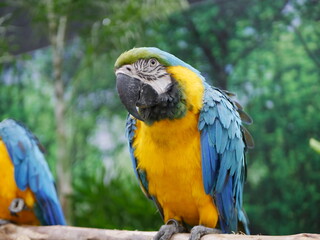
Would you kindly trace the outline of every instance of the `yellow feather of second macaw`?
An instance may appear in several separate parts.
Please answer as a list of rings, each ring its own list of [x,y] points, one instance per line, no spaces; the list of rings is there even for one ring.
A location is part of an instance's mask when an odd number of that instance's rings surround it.
[[[1,178],[0,185],[0,219],[5,220],[11,221],[18,224],[25,224],[38,225],[39,223],[33,211],[33,208],[35,204],[35,197],[31,190],[28,187],[25,191],[20,190],[16,184],[14,177],[14,167],[11,160],[4,143],[0,138],[0,174]],[[17,214],[19,216],[12,215],[9,210],[10,202],[16,198],[20,198],[24,199],[27,209],[23,210]]]
[[[163,120],[154,122],[151,126],[137,120],[137,127],[133,146],[135,150],[134,154],[138,162],[138,168],[145,170],[148,181],[148,190],[150,194],[156,197],[163,210],[165,223],[170,219],[174,219],[192,225],[202,224],[208,227],[215,227],[218,220],[218,213],[211,196],[206,194],[204,188],[202,180],[201,159],[200,134],[198,127],[199,112],[202,107],[202,102],[204,91],[204,87],[202,81],[197,74],[184,67],[179,66],[167,67],[167,70],[179,84],[184,91],[186,96],[189,110],[183,118],[172,120]]]

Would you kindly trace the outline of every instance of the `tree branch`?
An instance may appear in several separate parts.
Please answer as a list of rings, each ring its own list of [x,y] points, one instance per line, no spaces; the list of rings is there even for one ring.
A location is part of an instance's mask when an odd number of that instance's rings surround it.
[[[208,45],[207,42],[202,40],[201,35],[201,34],[196,27],[192,20],[189,16],[185,16],[185,21],[187,22],[187,26],[190,31],[199,44],[203,52],[209,61],[210,65],[214,67],[216,69],[220,69],[220,65],[217,60],[212,54],[211,50],[211,46]]]
[[[66,226],[41,226],[37,227],[31,226],[18,226],[11,224],[0,226],[0,239],[13,240],[19,239],[20,240],[96,240],[150,240],[157,232],[128,231],[124,230],[113,230],[103,229],[85,228]],[[279,236],[247,235],[236,234],[212,234],[204,236],[201,240],[230,240],[234,239],[241,240],[303,240],[320,239],[320,234],[314,234],[302,233],[302,234]],[[170,240],[189,240],[189,234],[176,234]]]
[[[207,59],[209,63],[213,68],[216,75],[215,78],[216,82],[216,86],[222,89],[227,89],[227,78],[226,73],[224,70],[224,66],[218,62],[217,58],[214,55],[211,50],[211,46],[207,43],[209,42],[203,40],[201,36],[201,34],[192,20],[189,16],[185,16],[185,20],[187,24],[187,27],[190,31],[193,36],[196,40]]]
[[[308,46],[308,45],[303,36],[302,37],[302,33],[298,30],[298,28],[292,25],[291,26],[296,34],[304,49],[307,54],[314,63],[318,69],[319,67],[320,69],[320,61],[314,53],[313,55],[313,53]]]
[[[249,54],[266,40],[260,37],[257,39],[250,44],[245,47],[231,63],[233,66],[236,66],[238,62]],[[291,0],[287,0],[283,2],[283,3],[271,20],[271,21],[268,22],[268,27],[269,31],[273,26],[274,25],[270,23],[273,23],[277,21],[282,18],[282,13],[284,9],[289,2]]]

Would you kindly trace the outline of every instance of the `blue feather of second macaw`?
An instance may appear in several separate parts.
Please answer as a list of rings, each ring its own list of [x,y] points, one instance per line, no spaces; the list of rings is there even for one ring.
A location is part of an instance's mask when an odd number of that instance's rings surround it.
[[[28,175],[29,181],[29,185],[32,190],[33,188],[35,192],[39,191],[39,189],[41,189],[40,183],[42,183],[39,180],[39,175],[41,175],[41,174],[38,170],[38,169],[33,161],[27,160],[29,163],[28,170],[29,168]]]
[[[28,184],[28,171],[29,171],[27,163],[24,162],[18,165],[17,163],[14,173],[17,186],[22,190],[25,190],[27,188]]]
[[[57,196],[54,184],[54,180],[43,154],[39,148],[39,143],[35,136],[23,125],[11,119],[7,119],[0,123],[0,134],[6,146],[14,166],[14,174],[16,183],[19,189],[24,190],[29,187],[36,197],[36,203],[41,211],[40,216],[41,214],[40,220],[43,220],[42,224],[51,225],[65,225],[65,222],[61,206]]]
[[[45,224],[55,225],[59,224],[64,226],[65,222],[61,208],[57,208],[57,204],[60,204],[54,199],[48,199],[48,191],[42,188],[42,189],[37,192],[37,198],[38,204],[37,202],[38,207],[42,213],[42,219],[43,217]],[[54,194],[49,190],[50,194]]]
[[[17,142],[19,143],[15,143],[11,145],[16,146],[15,151],[15,155],[14,160],[13,158],[14,163],[18,164],[19,162],[23,161],[23,160],[26,156],[26,151],[24,146],[21,142]],[[11,136],[14,137],[16,136]]]

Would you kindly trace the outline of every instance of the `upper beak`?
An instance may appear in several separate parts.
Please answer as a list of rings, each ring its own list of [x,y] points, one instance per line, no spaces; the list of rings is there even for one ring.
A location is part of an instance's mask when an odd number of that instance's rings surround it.
[[[117,90],[122,103],[123,103],[126,108],[131,115],[138,119],[142,121],[144,121],[144,120],[140,115],[137,109],[136,105],[139,99],[140,92],[142,87],[142,82],[139,80],[122,73],[119,73],[115,76],[117,76],[116,81]]]
[[[148,84],[144,83],[140,80],[132,77],[129,75],[122,73],[117,73],[117,89],[121,100],[124,105],[132,116],[142,121],[147,120],[142,116],[141,116],[136,107],[142,108],[140,109],[151,107],[157,104],[159,100],[159,95],[153,87]]]

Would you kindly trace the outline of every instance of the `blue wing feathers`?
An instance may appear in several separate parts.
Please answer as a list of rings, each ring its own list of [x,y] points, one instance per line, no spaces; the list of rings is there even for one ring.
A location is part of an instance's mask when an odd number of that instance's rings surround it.
[[[245,145],[243,141],[241,129],[241,120],[236,108],[222,92],[204,83],[205,89],[203,103],[204,105],[200,113],[198,127],[201,132],[202,171],[205,191],[213,196],[220,214],[219,219],[222,230],[224,233],[237,232],[238,219],[242,222],[247,233],[249,233],[246,216],[242,209],[242,192],[244,181],[244,173],[245,169],[244,158],[244,153]]]
[[[210,131],[206,130],[208,133],[210,144],[212,146],[214,146],[216,143],[216,135],[215,131]],[[216,149],[215,150],[216,152]]]
[[[214,184],[214,176],[216,175],[215,171],[216,167],[216,162],[210,161],[203,161],[202,164],[202,169],[204,180],[204,187],[207,194],[209,194],[211,191]],[[205,129],[202,135],[201,134],[202,159],[213,159],[217,157],[217,153],[211,148],[209,142],[205,139],[209,138],[207,136],[208,133]]]
[[[37,204],[40,210],[40,217],[44,225],[66,225],[61,206],[59,202],[54,184],[54,180],[41,149],[39,148],[40,144],[38,140],[26,127],[12,119],[8,119],[0,122],[0,135],[5,144],[11,159],[14,165],[15,179],[17,185],[21,190],[25,190],[28,186],[35,195]]]
[[[39,190],[37,193],[37,199],[39,202],[39,208],[41,213],[46,213],[41,215],[46,225],[55,225],[59,224],[61,225],[65,225],[65,221],[61,206],[57,208],[57,205],[59,205],[58,199],[52,199],[54,198],[48,199],[48,192],[43,190]],[[51,195],[55,193],[51,191]]]
[[[224,128],[223,127],[222,132],[223,132],[221,138],[219,142],[220,142],[220,146],[219,153],[229,152],[227,150],[226,152],[226,147],[229,139],[228,136],[227,130]]]
[[[224,191],[216,194],[216,202],[219,212],[221,216],[220,224],[223,232],[231,232],[235,230],[233,229],[237,229],[237,218],[235,209],[233,206],[235,205],[234,200],[232,188],[232,179],[233,178],[229,177],[227,183],[226,181],[225,189]]]
[[[136,120],[129,115],[128,114],[126,125],[126,134],[128,141],[130,155],[132,162],[133,168],[136,176],[144,190],[144,191],[147,195],[148,198],[152,199],[152,196],[149,195],[148,190],[148,183],[146,173],[143,171],[138,169],[137,164],[137,160],[134,155],[134,147],[132,146],[135,134],[136,126]]]
[[[135,123],[136,125],[136,120],[130,117],[130,115],[128,115],[126,125],[126,136],[128,140],[128,144],[130,156],[135,174],[138,179],[139,179],[139,176],[137,168],[137,162],[134,155],[134,150],[133,146],[132,146],[135,133],[136,128]]]
[[[230,114],[230,109],[225,106],[225,104],[217,104],[217,107],[219,115],[220,120],[223,125],[224,128],[227,129],[229,128],[231,120],[232,120],[233,116],[234,115]]]
[[[233,139],[235,136],[237,130],[236,125],[233,120],[232,120],[228,129],[228,137],[231,139]]]
[[[216,121],[214,125],[212,125],[212,131],[214,131],[216,136],[216,141],[215,143],[217,152],[220,153],[221,153],[220,149],[221,147],[221,143],[220,139],[222,139],[223,135],[223,131],[220,121]]]

